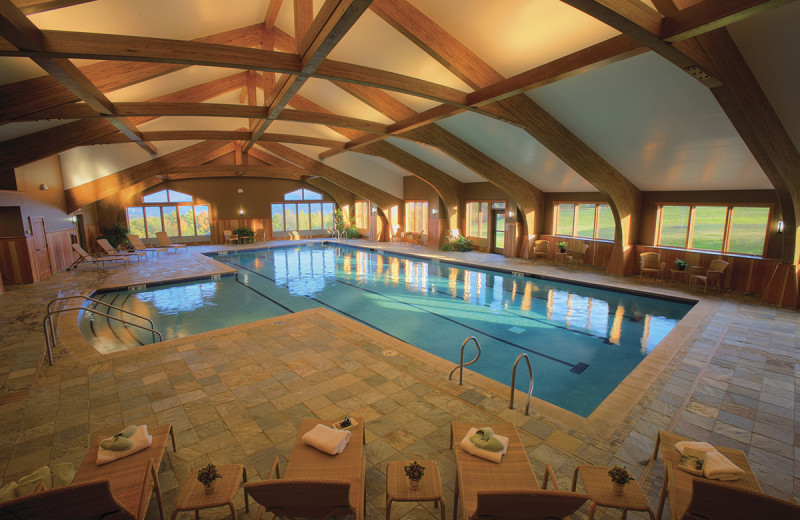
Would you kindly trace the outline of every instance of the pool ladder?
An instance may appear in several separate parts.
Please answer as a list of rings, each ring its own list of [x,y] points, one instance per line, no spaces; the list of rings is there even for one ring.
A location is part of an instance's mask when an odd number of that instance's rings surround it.
[[[158,335],[158,342],[163,341],[163,337],[161,333],[155,329],[153,323],[150,319],[127,310],[100,300],[85,296],[77,295],[64,297],[56,298],[48,302],[46,315],[43,320],[43,326],[49,363],[50,366],[54,365],[52,353],[52,346],[55,345],[56,341],[52,316],[61,313],[71,311],[83,310],[106,317],[106,318],[130,325],[151,332],[154,344]],[[145,326],[131,321],[96,310],[96,307],[88,307],[82,306],[62,308],[55,310],[50,310],[54,302],[78,298],[85,300],[89,300],[98,304],[105,305],[109,310],[114,309],[124,313],[146,321],[150,324],[150,328]]]
[[[463,368],[476,362],[479,358],[482,352],[479,342],[473,335],[464,340],[461,347],[460,354],[460,364],[452,370],[448,376],[448,380],[452,380],[453,374],[459,370],[459,385],[463,386]],[[524,358],[527,365],[530,382],[525,410],[525,415],[529,415],[530,405],[534,383],[532,372],[532,368],[527,354],[524,353],[519,355],[515,361],[512,372],[512,377],[509,409],[514,409],[514,402],[516,371],[520,360]],[[474,342],[478,350],[478,352],[474,359],[464,364],[464,350],[467,344],[471,340]]]

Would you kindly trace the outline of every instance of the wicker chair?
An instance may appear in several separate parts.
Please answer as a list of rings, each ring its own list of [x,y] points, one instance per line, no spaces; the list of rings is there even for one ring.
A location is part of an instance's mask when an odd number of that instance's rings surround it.
[[[590,249],[588,244],[582,243],[578,249],[568,249],[567,254],[566,261],[569,266],[576,265],[580,267],[584,266],[586,252]]]
[[[549,256],[550,241],[542,239],[534,241],[533,260],[534,264],[537,257],[543,257],[546,261]]]
[[[690,274],[689,284],[690,290],[693,283],[702,282],[704,286],[704,295],[707,293],[708,285],[716,285],[721,294],[722,290],[721,285],[725,272],[730,264],[726,261],[720,259],[712,260],[708,268],[704,268],[699,266],[692,266]]]
[[[781,519],[800,518],[800,504],[783,500],[761,493],[706,479],[695,479],[693,483],[691,500],[681,520],[750,520],[758,518]]]
[[[108,478],[80,484],[74,484],[53,489],[37,492],[0,503],[0,518],[8,520],[49,520],[55,518],[78,518],[86,520],[135,520],[136,516],[114,498]]]
[[[666,263],[660,261],[660,254],[653,252],[640,253],[640,283],[642,283],[643,277],[646,273],[654,274],[656,281],[659,277],[663,280]]]

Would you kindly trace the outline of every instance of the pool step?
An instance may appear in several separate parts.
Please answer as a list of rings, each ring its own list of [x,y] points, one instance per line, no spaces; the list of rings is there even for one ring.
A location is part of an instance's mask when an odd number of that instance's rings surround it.
[[[152,334],[148,331],[99,314],[85,312],[79,325],[84,335],[95,349],[103,353],[114,352],[149,344],[153,342]],[[92,306],[101,312],[136,323],[140,323],[145,326],[149,326],[148,322],[114,309],[109,309],[101,305]],[[143,307],[137,309],[136,300],[127,302],[117,301],[118,296],[110,294],[100,298],[107,303],[122,307],[133,312],[144,311]]]

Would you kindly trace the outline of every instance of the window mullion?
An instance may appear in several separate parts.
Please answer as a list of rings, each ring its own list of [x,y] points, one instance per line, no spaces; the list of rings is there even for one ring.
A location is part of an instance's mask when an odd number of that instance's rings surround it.
[[[729,252],[729,243],[731,227],[732,222],[733,218],[734,206],[727,206],[725,225],[724,224],[723,240],[721,252]]]
[[[694,224],[695,220],[696,206],[691,205],[687,224],[687,236],[685,248],[690,249],[692,248],[692,244],[694,233]]]

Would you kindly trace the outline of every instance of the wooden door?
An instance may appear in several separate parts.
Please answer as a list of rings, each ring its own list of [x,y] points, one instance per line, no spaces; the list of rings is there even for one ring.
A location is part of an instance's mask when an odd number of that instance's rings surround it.
[[[30,217],[31,229],[33,235],[35,250],[35,254],[38,270],[38,277],[40,280],[50,276],[51,272],[50,260],[46,237],[46,231],[43,217]]]

